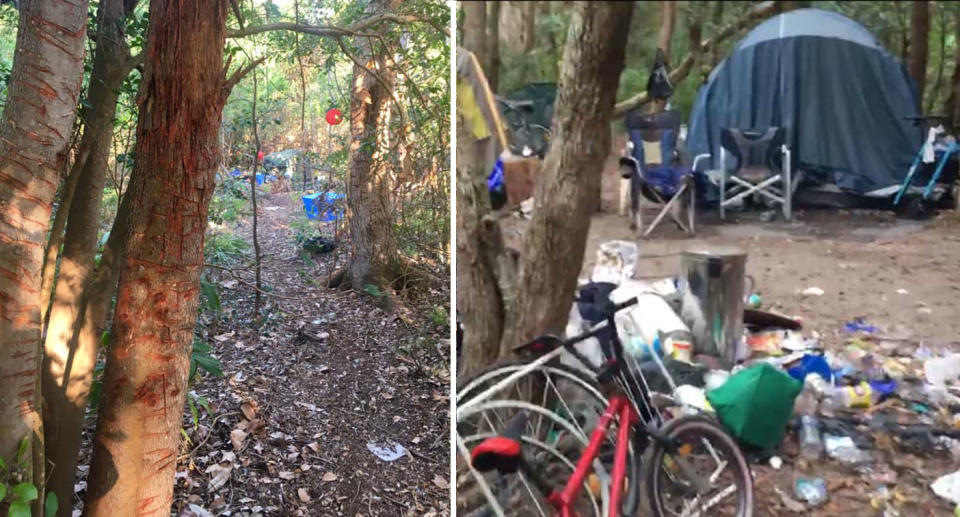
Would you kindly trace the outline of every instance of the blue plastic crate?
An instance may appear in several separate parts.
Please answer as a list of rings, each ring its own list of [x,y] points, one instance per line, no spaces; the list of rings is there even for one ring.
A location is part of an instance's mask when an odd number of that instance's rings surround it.
[[[337,210],[335,205],[336,201],[345,197],[342,193],[328,192],[324,199],[320,199],[321,193],[309,194],[302,196],[305,212],[309,219],[318,219],[325,222],[334,221],[343,217],[343,209]]]

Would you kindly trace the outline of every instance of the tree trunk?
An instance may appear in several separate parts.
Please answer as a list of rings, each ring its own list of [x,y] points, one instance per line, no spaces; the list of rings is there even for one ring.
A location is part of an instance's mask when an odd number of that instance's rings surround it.
[[[61,2],[22,0],[14,59],[0,129],[0,341],[3,353],[0,372],[4,387],[0,392],[0,456],[9,468],[20,470],[15,454],[24,440],[35,454],[23,458],[23,479],[43,487],[42,441],[43,437],[40,395],[41,278],[47,232],[58,179],[75,116],[82,75],[87,8],[87,1]]]
[[[261,252],[258,235],[258,209],[256,173],[260,162],[261,142],[259,134],[257,114],[258,80],[257,71],[253,69],[253,81],[252,122],[255,148],[253,156],[254,160],[253,170],[250,177],[252,210],[252,238],[254,246],[255,270],[255,288],[254,319],[259,329],[259,315],[261,304]]]
[[[944,114],[950,118],[952,128],[955,130],[960,127],[960,102],[956,102],[960,97],[960,44],[955,46],[954,66],[951,78],[950,92],[944,106]],[[957,42],[960,42],[960,10],[956,12],[955,25],[955,37]]]
[[[909,65],[910,73],[916,85],[918,107],[922,110],[926,79],[930,19],[929,4],[928,0],[914,0],[911,5],[910,42],[909,49]]]
[[[457,141],[456,221],[457,271],[457,310],[465,327],[462,348],[462,357],[458,357],[458,374],[461,379],[466,379],[498,358],[505,320],[504,294],[498,286],[496,257],[503,251],[503,241],[498,221],[486,219],[492,210],[486,185],[487,173],[492,168],[495,155],[496,135],[475,141],[464,120],[463,113],[457,109],[458,136]],[[466,74],[471,70],[469,53],[461,50],[457,55],[457,74]],[[472,82],[467,76],[458,75],[458,84],[483,84],[482,78]]]
[[[664,52],[667,64],[669,69],[671,50],[671,43],[676,23],[676,10],[677,4],[673,1],[661,1],[662,20],[658,38],[658,48]]]
[[[227,0],[151,0],[145,70],[141,86],[134,169],[124,201],[130,205],[128,227],[122,238],[123,256],[113,326],[113,341],[108,351],[84,516],[169,515],[191,349],[198,304],[199,278],[203,264],[203,245],[208,205],[213,192],[220,150],[216,143],[223,105],[233,82],[222,77]]]
[[[528,53],[532,52],[536,46],[536,22],[537,6],[535,1],[529,1],[524,4],[524,22],[523,26],[524,34],[524,51]]]
[[[946,59],[946,35],[947,27],[945,9],[940,9],[939,18],[939,57],[936,77],[926,104],[925,113],[932,113],[936,104],[939,99]]]
[[[85,156],[73,201],[70,205],[59,270],[44,346],[42,389],[47,407],[44,417],[44,426],[47,434],[46,455],[50,462],[48,486],[64,503],[58,512],[62,517],[70,515],[82,425],[97,355],[97,340],[85,340],[79,348],[78,334],[83,325],[81,302],[91,283],[98,235],[101,204],[113,134],[113,121],[122,82],[131,70],[129,53],[124,38],[123,21],[127,13],[122,0],[103,0],[99,7],[97,46],[87,96],[90,109],[80,147]]]
[[[610,125],[618,82],[622,68],[633,3],[609,3],[575,2],[565,47],[556,107],[554,139],[541,169],[533,217],[523,243],[524,254],[517,301],[516,322],[505,334],[502,349],[546,332],[563,332],[583,258],[590,221],[589,206],[600,187],[600,170],[610,148]]]
[[[388,63],[368,48],[360,59],[366,64],[366,68],[354,64],[350,124],[351,138],[347,192],[348,216],[353,254],[349,270],[349,285],[358,291],[370,284],[381,290],[387,288],[392,280],[391,275],[397,271],[398,255],[391,217],[391,196],[390,163],[393,153],[389,136],[390,128],[390,106],[393,74]],[[369,4],[370,15],[388,12],[393,8],[392,0],[375,0]],[[365,69],[377,70],[384,84]]]
[[[462,2],[463,16],[463,46],[475,54],[482,66],[487,67],[489,63],[487,55],[487,39],[486,2],[481,2]]]
[[[78,154],[61,189],[61,195],[49,234],[49,238],[46,247],[42,272],[41,297],[41,327],[47,320],[51,304],[58,258],[63,243],[64,231],[72,202],[76,186],[83,171],[88,153],[81,142]]]
[[[499,40],[500,2],[488,2],[489,10],[487,22],[489,31],[487,35],[489,48],[489,67],[484,63],[484,69],[487,74],[489,86],[493,92],[497,92],[499,88],[499,73],[501,65]]]

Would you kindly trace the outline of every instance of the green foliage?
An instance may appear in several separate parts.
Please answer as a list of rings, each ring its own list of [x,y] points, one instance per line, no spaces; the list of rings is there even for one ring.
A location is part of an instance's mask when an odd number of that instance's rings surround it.
[[[211,282],[208,277],[205,275],[201,277],[201,306],[205,308],[216,315],[218,315],[221,311],[221,302],[217,285]]]
[[[223,375],[221,362],[216,358],[211,355],[212,347],[208,344],[196,338],[193,344],[191,356],[190,369],[188,379],[192,382],[200,368],[218,377],[222,377]]]
[[[433,323],[439,327],[444,327],[449,325],[449,315],[445,307],[437,305],[439,306],[434,307],[430,314],[430,317]]]
[[[24,437],[21,441],[16,456],[16,469],[18,475],[14,476],[14,472],[8,470],[6,462],[0,459],[0,501],[8,500],[9,505],[6,517],[31,517],[30,503],[38,499],[40,490],[31,482],[20,482],[11,486],[11,481],[18,478],[28,468],[30,459],[28,452],[30,443],[28,438]],[[55,515],[59,505],[56,495],[51,492],[47,492],[45,499],[44,513],[45,517],[51,517]]]
[[[208,232],[205,243],[205,259],[207,263],[223,265],[227,266],[231,265],[235,265],[241,261],[248,252],[250,245],[243,239],[230,233],[220,232]]]

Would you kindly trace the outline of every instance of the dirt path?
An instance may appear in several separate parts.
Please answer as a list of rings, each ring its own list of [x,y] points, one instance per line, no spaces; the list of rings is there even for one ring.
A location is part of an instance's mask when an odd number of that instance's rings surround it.
[[[223,378],[205,374],[192,391],[210,401],[210,413],[200,407],[198,424],[195,428],[189,408],[185,409],[184,428],[191,441],[182,448],[176,483],[173,515],[294,516],[449,516],[449,434],[448,419],[449,345],[445,329],[424,316],[430,305],[416,300],[402,300],[396,312],[388,313],[376,307],[370,297],[322,287],[337,256],[341,265],[349,254],[346,248],[304,260],[290,225],[303,209],[291,194],[261,195],[260,239],[264,257],[263,285],[272,296],[264,296],[259,335],[254,329],[253,290],[242,282],[254,283],[252,271],[238,270],[239,279],[227,273],[219,275],[224,320],[218,326],[208,323],[209,341],[223,366]],[[383,461],[367,445],[396,451],[399,444],[404,450],[395,461]],[[233,231],[250,240],[249,220]]]

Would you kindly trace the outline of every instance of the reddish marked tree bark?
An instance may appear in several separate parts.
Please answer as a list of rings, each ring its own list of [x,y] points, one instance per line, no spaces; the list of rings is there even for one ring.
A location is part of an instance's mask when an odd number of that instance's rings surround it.
[[[8,95],[0,127],[0,351],[0,376],[3,386],[0,390],[0,456],[11,468],[19,444],[24,440],[42,440],[39,385],[41,318],[41,278],[47,232],[58,179],[76,112],[83,63],[87,8],[87,0],[60,1],[22,0],[14,61],[8,85]],[[34,459],[27,458],[24,478],[42,486],[43,468],[33,468],[34,462],[42,459],[42,448],[33,443]]]
[[[128,228],[121,240],[124,248],[113,328],[113,341],[109,349],[84,516],[168,515],[173,493],[173,481],[197,307],[206,219],[220,153],[217,139],[223,106],[233,81],[224,79],[223,53],[228,0],[151,0],[144,78],[141,87],[135,166],[125,199],[130,205]]]
[[[600,187],[600,167],[610,150],[610,125],[617,87],[624,62],[625,49],[633,3],[609,3],[575,2],[565,47],[556,106],[554,138],[541,169],[533,218],[524,239],[522,266],[515,312],[517,322],[506,329],[501,349],[523,342],[545,332],[563,332],[582,262],[590,221],[589,208]]]
[[[72,202],[61,206],[60,210],[69,210],[58,277],[45,338],[42,377],[42,390],[46,407],[44,419],[48,465],[48,491],[53,491],[62,502],[57,513],[64,517],[71,515],[75,476],[83,421],[97,357],[99,335],[82,330],[103,327],[103,313],[97,321],[84,322],[94,311],[89,311],[94,260],[98,238],[101,204],[113,134],[113,124],[120,89],[133,64],[124,39],[123,20],[136,4],[128,0],[126,10],[123,0],[102,0],[99,6],[97,44],[87,95],[89,106],[80,145],[82,160],[78,160],[79,176]]]

